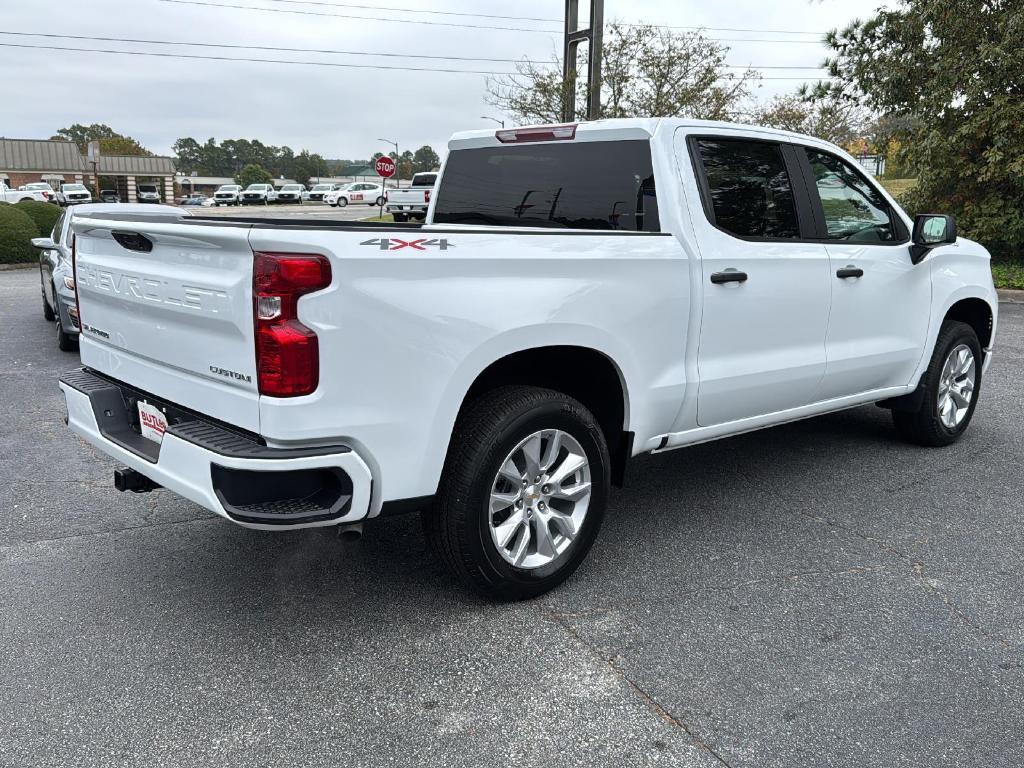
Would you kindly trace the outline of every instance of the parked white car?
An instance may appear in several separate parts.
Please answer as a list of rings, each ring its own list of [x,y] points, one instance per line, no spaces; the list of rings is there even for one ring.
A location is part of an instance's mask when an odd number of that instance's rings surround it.
[[[66,183],[61,186],[60,199],[63,205],[71,205],[93,203],[91,192],[85,185],[78,183]]]
[[[215,206],[225,205],[238,206],[240,203],[240,196],[242,192],[242,187],[238,184],[221,185],[215,192],[213,197]]]
[[[349,529],[381,515],[420,509],[428,538],[454,574],[486,595],[505,599],[532,597],[560,583],[582,563],[600,528],[611,484],[621,482],[630,456],[655,453],[864,404],[890,408],[898,435],[925,446],[956,442],[971,422],[992,355],[998,307],[986,248],[958,236],[952,217],[928,214],[913,219],[840,148],[817,139],[781,131],[683,119],[631,119],[456,134],[423,227],[357,223],[301,226],[280,219],[158,222],[99,214],[75,219],[82,369],[61,377],[70,428],[126,467],[115,475],[118,488],[145,491],[159,484],[243,526],[270,530],[339,525]]]
[[[346,185],[339,189],[325,195],[324,199],[328,205],[345,207],[350,204],[366,204],[372,206],[382,205],[384,201],[384,189],[381,185],[365,182],[357,182]]]
[[[241,194],[240,201],[242,205],[268,205],[277,201],[277,193],[272,184],[250,184]]]
[[[5,182],[0,181],[0,201],[11,203],[15,203],[23,201],[32,200],[46,202],[50,201],[50,194],[41,189],[29,189],[25,188],[13,190],[8,187]]]

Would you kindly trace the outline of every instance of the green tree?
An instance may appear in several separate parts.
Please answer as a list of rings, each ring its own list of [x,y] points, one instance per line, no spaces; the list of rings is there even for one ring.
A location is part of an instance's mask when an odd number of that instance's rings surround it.
[[[754,111],[752,118],[756,124],[809,135],[837,144],[846,145],[863,134],[869,124],[869,113],[855,101],[834,98],[811,99],[798,93],[778,96]]]
[[[244,188],[252,184],[268,184],[273,182],[273,176],[265,168],[257,164],[246,164],[235,177],[235,181]]]
[[[102,154],[117,155],[152,156],[152,153],[131,137],[119,134],[105,124],[94,124],[87,126],[80,124],[74,124],[68,127],[59,130],[50,139],[72,141],[77,144],[81,152],[86,152],[89,142],[96,140],[100,141],[100,150]]]
[[[820,83],[807,93],[817,99],[843,99],[857,101],[888,119],[888,140],[898,142],[900,161],[916,171],[918,183],[905,199],[914,212],[941,211],[956,215],[962,233],[984,243],[996,255],[1019,254],[1024,248],[1024,89],[1024,46],[1019,45],[1024,23],[1020,3],[995,0],[899,0],[872,16],[826,36],[833,55],[825,62],[834,82]]]
[[[424,145],[415,151],[412,156],[412,172],[415,173],[427,172],[438,168],[440,164],[440,158],[430,145]]]
[[[715,119],[733,119],[743,112],[759,77],[754,70],[734,71],[725,65],[729,48],[697,31],[681,32],[651,25],[626,25],[611,23],[605,35],[601,101],[603,117],[665,117],[676,116]],[[554,56],[550,62],[541,63],[525,60],[517,64],[515,74],[488,79],[486,101],[522,123],[560,123],[567,98],[575,88],[577,117],[583,119],[586,102],[585,84],[582,78],[572,83],[563,82],[560,62]],[[580,60],[578,70],[585,73],[585,62]]]

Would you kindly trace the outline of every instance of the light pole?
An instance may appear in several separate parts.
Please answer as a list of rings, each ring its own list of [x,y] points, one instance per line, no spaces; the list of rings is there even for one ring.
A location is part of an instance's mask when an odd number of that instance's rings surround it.
[[[396,178],[395,185],[397,189],[400,185],[400,160],[399,147],[398,142],[379,138],[378,141],[392,145],[395,149],[395,157],[396,171],[395,178]],[[386,185],[386,179],[385,181],[385,187]]]
[[[504,130],[505,126],[505,121],[495,118],[487,116],[481,116],[480,119],[489,120],[498,123]]]

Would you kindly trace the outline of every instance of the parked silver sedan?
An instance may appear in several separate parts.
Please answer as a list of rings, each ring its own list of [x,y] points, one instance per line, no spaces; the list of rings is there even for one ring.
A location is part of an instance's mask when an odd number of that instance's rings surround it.
[[[189,215],[187,211],[172,206],[145,204],[83,204],[64,208],[50,236],[32,239],[32,245],[40,251],[40,276],[44,318],[49,321],[56,321],[57,344],[62,351],[77,351],[80,329],[75,292],[71,245],[71,225],[73,218],[92,213],[123,213],[137,211],[148,214],[163,213],[176,216]]]

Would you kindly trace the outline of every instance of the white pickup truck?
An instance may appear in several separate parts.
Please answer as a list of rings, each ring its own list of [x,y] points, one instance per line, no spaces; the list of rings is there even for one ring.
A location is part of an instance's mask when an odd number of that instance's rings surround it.
[[[992,352],[998,307],[986,249],[957,235],[953,219],[942,215],[908,216],[846,153],[828,143],[795,134],[730,124],[669,119],[634,119],[456,134],[424,226],[252,218],[167,217],[105,212],[74,217],[75,260],[84,368],[62,376],[70,428],[124,465],[115,476],[117,488],[141,492],[161,485],[241,525],[265,530],[339,525],[346,532],[379,515],[419,510],[436,551],[461,580],[496,599],[526,598],[554,587],[581,563],[599,531],[609,493],[632,455],[664,451],[868,403],[891,409],[897,434],[923,446],[955,442],[969,425]]]
[[[414,174],[410,187],[390,189],[386,192],[387,211],[392,214],[395,222],[404,222],[413,219],[425,220],[433,189],[435,185],[439,174],[431,172]]]
[[[36,188],[30,189],[26,187],[18,190],[11,189],[6,185],[4,181],[0,180],[0,201],[10,203],[14,203],[31,200],[44,202],[48,202],[52,201],[54,194],[51,189],[49,193],[41,188]],[[28,185],[34,187],[37,185]]]

